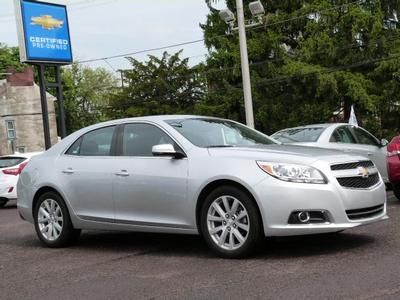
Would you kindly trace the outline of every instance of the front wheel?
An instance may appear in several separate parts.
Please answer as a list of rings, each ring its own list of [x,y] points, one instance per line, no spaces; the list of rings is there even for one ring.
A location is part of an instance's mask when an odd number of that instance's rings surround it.
[[[74,242],[79,236],[81,230],[74,229],[71,221],[67,207],[61,197],[56,192],[48,192],[40,196],[40,197],[34,208],[34,220],[36,232],[40,240],[47,246],[53,248],[57,248],[66,246]]]
[[[257,244],[261,238],[262,226],[257,207],[249,195],[240,189],[232,186],[221,186],[210,193],[207,197],[202,207],[201,214],[201,222],[200,227],[202,235],[209,247],[213,250],[220,256],[228,258],[240,258],[248,255],[255,250]]]

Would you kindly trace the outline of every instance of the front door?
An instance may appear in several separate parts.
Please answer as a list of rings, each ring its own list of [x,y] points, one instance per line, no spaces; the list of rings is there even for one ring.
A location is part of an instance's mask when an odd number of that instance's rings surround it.
[[[387,151],[386,147],[382,147],[379,141],[373,136],[363,129],[356,127],[351,128],[351,129],[355,136],[357,140],[357,146],[356,146],[360,153],[364,153],[364,155],[370,158],[374,163],[378,169],[384,181],[386,182],[388,181],[387,164]]]
[[[185,228],[190,225],[190,215],[187,194],[188,158],[177,159],[170,157],[155,157],[152,153],[152,146],[160,144],[171,144],[178,148],[176,143],[162,130],[155,125],[144,123],[132,123],[124,125],[119,143],[121,155],[115,159],[113,186],[113,197],[116,209],[116,222],[119,223],[143,226],[152,226]]]

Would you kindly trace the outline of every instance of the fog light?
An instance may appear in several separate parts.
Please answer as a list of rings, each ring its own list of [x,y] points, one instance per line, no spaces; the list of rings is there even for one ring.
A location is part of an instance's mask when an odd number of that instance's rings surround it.
[[[299,212],[297,216],[298,220],[302,223],[306,223],[310,221],[310,216],[309,212],[305,211],[301,211],[303,212]]]
[[[290,215],[288,220],[288,224],[317,224],[330,223],[330,220],[328,212],[324,210],[296,210],[298,211],[293,211]]]

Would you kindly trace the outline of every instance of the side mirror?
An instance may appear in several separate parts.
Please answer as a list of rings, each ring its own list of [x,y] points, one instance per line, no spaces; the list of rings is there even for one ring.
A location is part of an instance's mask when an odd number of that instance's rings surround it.
[[[388,145],[389,144],[388,140],[384,139],[380,139],[382,140],[379,142],[381,142],[381,146],[384,147]]]
[[[171,144],[160,144],[158,145],[154,145],[152,148],[152,154],[155,156],[162,156],[178,158],[183,158],[185,155],[183,153],[176,151],[173,145]]]

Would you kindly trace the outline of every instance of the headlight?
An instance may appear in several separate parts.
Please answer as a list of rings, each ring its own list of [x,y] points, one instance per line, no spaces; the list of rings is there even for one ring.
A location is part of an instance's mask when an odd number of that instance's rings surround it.
[[[265,172],[274,177],[281,180],[289,182],[305,183],[322,184],[326,184],[327,181],[320,171],[314,168],[309,166],[293,164],[277,163],[261,161],[257,161],[258,166]]]

